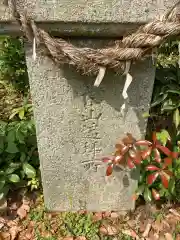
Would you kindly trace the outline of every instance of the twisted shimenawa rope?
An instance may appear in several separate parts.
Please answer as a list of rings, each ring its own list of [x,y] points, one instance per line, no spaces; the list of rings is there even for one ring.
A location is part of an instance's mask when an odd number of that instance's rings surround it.
[[[54,61],[59,64],[65,64],[73,65],[78,70],[85,74],[97,74],[102,67],[112,69],[117,72],[121,72],[125,70],[125,63],[128,61],[134,62],[142,59],[151,55],[153,50],[161,45],[167,38],[180,35],[180,20],[179,16],[176,11],[176,8],[180,2],[179,0],[172,8],[161,20],[155,20],[141,27],[134,33],[126,37],[124,37],[122,41],[119,41],[112,47],[101,49],[82,48],[78,48],[63,39],[59,38],[52,38],[48,33],[41,29],[37,27],[33,20],[29,19],[24,13],[23,15],[18,12],[16,6],[16,0],[9,0],[9,6],[13,15],[21,26],[24,33],[27,38],[31,41],[35,38],[37,44],[42,46],[45,53],[47,55]]]

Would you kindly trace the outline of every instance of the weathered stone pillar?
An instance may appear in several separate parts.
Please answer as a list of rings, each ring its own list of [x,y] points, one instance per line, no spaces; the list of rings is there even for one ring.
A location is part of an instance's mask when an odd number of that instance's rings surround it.
[[[129,132],[138,138],[145,136],[146,123],[142,116],[143,112],[148,111],[152,93],[155,71],[151,59],[137,63],[130,68],[133,81],[128,91],[129,97],[129,104],[126,116],[122,117],[120,110],[123,103],[122,92],[124,84],[124,77],[118,76],[111,72],[107,74],[98,88],[93,87],[94,77],[82,76],[69,66],[58,67],[48,58],[38,55],[36,62],[32,58],[32,46],[27,46],[26,50],[29,78],[34,106],[34,111],[36,124],[45,202],[47,209],[54,211],[76,211],[82,209],[86,209],[90,211],[98,211],[113,210],[117,211],[133,209],[134,205],[132,197],[136,184],[128,171],[114,171],[107,181],[105,177],[105,166],[101,164],[92,168],[92,163],[100,160],[102,156],[109,154],[113,151],[115,142]],[[105,47],[109,41],[103,37],[111,37],[111,41],[116,37],[120,37],[127,32],[163,13],[171,6],[173,1],[127,0],[87,0],[16,0],[20,11],[27,10],[28,14],[36,20],[39,25],[49,26],[48,30],[57,36],[70,36],[69,40],[78,46],[100,48]],[[79,36],[74,40],[72,36]],[[100,39],[93,39],[96,35]],[[89,37],[84,40],[82,36]]]

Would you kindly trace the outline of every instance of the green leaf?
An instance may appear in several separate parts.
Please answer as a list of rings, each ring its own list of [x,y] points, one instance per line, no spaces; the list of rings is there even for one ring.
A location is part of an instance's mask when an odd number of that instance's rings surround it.
[[[14,142],[16,139],[16,133],[15,129],[11,129],[8,133],[6,137],[6,141],[9,142]]]
[[[143,185],[139,186],[136,192],[137,195],[142,195],[144,191],[145,187],[146,186]]]
[[[19,110],[20,109],[13,109],[12,113],[9,118],[10,120],[14,118],[14,116],[18,114]]]
[[[1,177],[0,180],[0,190],[4,187],[6,180],[5,182],[5,177]]]
[[[0,120],[0,136],[5,136],[7,123],[3,121]]]
[[[3,153],[4,149],[4,141],[3,137],[0,136],[0,154]]]
[[[149,118],[150,116],[149,112],[144,112],[142,115],[143,118]]]
[[[173,121],[176,127],[176,129],[177,129],[180,123],[180,113],[178,107],[174,112],[173,117]]]
[[[18,143],[24,144],[25,142],[25,136],[24,135],[20,130],[19,128],[16,132],[16,139],[20,142]]]
[[[8,142],[8,145],[6,149],[6,152],[11,153],[15,153],[19,152],[19,151],[15,143],[13,142]]]
[[[178,94],[180,95],[180,91],[176,90],[167,90],[167,92]]]
[[[21,152],[21,154],[20,161],[23,162],[24,162],[26,158],[26,154],[23,152]]]
[[[16,174],[12,174],[8,176],[9,181],[10,181],[14,183],[20,182],[20,179],[18,175]]]
[[[18,113],[20,119],[22,120],[24,117],[24,115],[25,113],[23,108],[19,111],[19,115]]]
[[[5,186],[4,188],[0,190],[0,201],[6,197],[9,191],[9,186]]]
[[[11,174],[15,171],[20,168],[21,164],[22,163],[15,163],[11,162],[8,166],[8,167],[5,171],[5,172],[7,175]]]
[[[148,202],[152,201],[152,194],[150,190],[148,189],[150,188],[145,188],[144,194],[144,198],[146,202]]]
[[[33,168],[35,167],[33,167],[29,164],[28,163],[24,163],[23,165],[23,169],[28,178],[34,178],[36,175],[36,170]]]
[[[169,187],[168,188],[171,194],[174,194],[175,192],[175,185],[176,183],[174,178],[171,178],[169,182]]]
[[[161,103],[167,98],[168,94],[163,94],[165,95],[162,95],[155,100],[151,105],[151,107],[154,107],[160,104]]]
[[[170,136],[168,132],[168,130],[167,132],[164,128],[161,132],[156,133],[157,139],[165,146],[168,140],[169,138],[170,140]]]

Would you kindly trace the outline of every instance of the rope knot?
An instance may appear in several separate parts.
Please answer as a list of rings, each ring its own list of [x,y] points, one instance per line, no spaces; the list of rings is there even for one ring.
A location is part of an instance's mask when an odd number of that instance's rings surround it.
[[[152,55],[153,49],[157,49],[167,38],[180,35],[180,15],[177,10],[179,7],[180,0],[167,12],[161,20],[155,20],[139,28],[136,32],[125,37],[117,44],[112,47],[100,49],[83,48],[79,48],[60,38],[56,39],[52,37],[46,32],[38,27],[33,20],[27,17],[27,14],[22,14],[17,11],[16,0],[9,0],[9,6],[13,15],[20,25],[25,35],[30,42],[35,42],[35,45],[41,43],[46,54],[54,61],[59,64],[64,64],[64,63],[75,66],[77,70],[80,70],[84,74],[95,74],[99,73],[96,84],[97,86],[101,81],[106,68],[112,69],[116,72],[125,72],[125,63],[130,61],[132,63],[140,60]]]

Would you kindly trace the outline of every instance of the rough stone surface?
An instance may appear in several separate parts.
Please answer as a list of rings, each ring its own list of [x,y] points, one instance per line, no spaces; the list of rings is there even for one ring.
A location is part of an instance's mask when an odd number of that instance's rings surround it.
[[[151,60],[143,61],[132,67],[131,71],[133,78],[133,82],[128,91],[130,98],[128,110],[124,119],[120,112],[121,107],[123,103],[122,94],[121,96],[124,83],[124,77],[115,75],[109,72],[106,76],[99,88],[92,87],[95,77],[82,76],[73,69],[66,66],[59,68],[47,58],[40,56],[33,62],[31,48],[26,47],[27,61],[31,90],[34,106],[37,134],[45,201],[46,207],[52,211],[76,211],[80,209],[86,209],[90,211],[105,211],[109,210],[120,211],[132,209],[135,206],[131,198],[137,181],[133,180],[136,173],[130,179],[130,173],[126,170],[115,169],[114,174],[107,179],[105,176],[105,165],[99,162],[102,156],[111,154],[114,149],[114,144],[127,132],[131,132],[138,138],[145,135],[146,123],[142,117],[142,113],[148,110],[152,92],[155,72]],[[88,40],[84,41],[78,41],[79,46],[98,47],[98,43],[104,46],[107,43],[93,40]]]
[[[67,0],[16,0],[20,11],[26,10],[29,16],[33,17],[36,21],[42,21],[46,20],[51,21],[76,22],[111,22],[115,23],[120,22],[127,22],[131,23],[144,22],[148,21],[165,13],[172,5],[178,1],[174,0]],[[3,4],[7,0],[1,0],[0,5],[0,20],[6,20],[9,16],[5,10]]]

